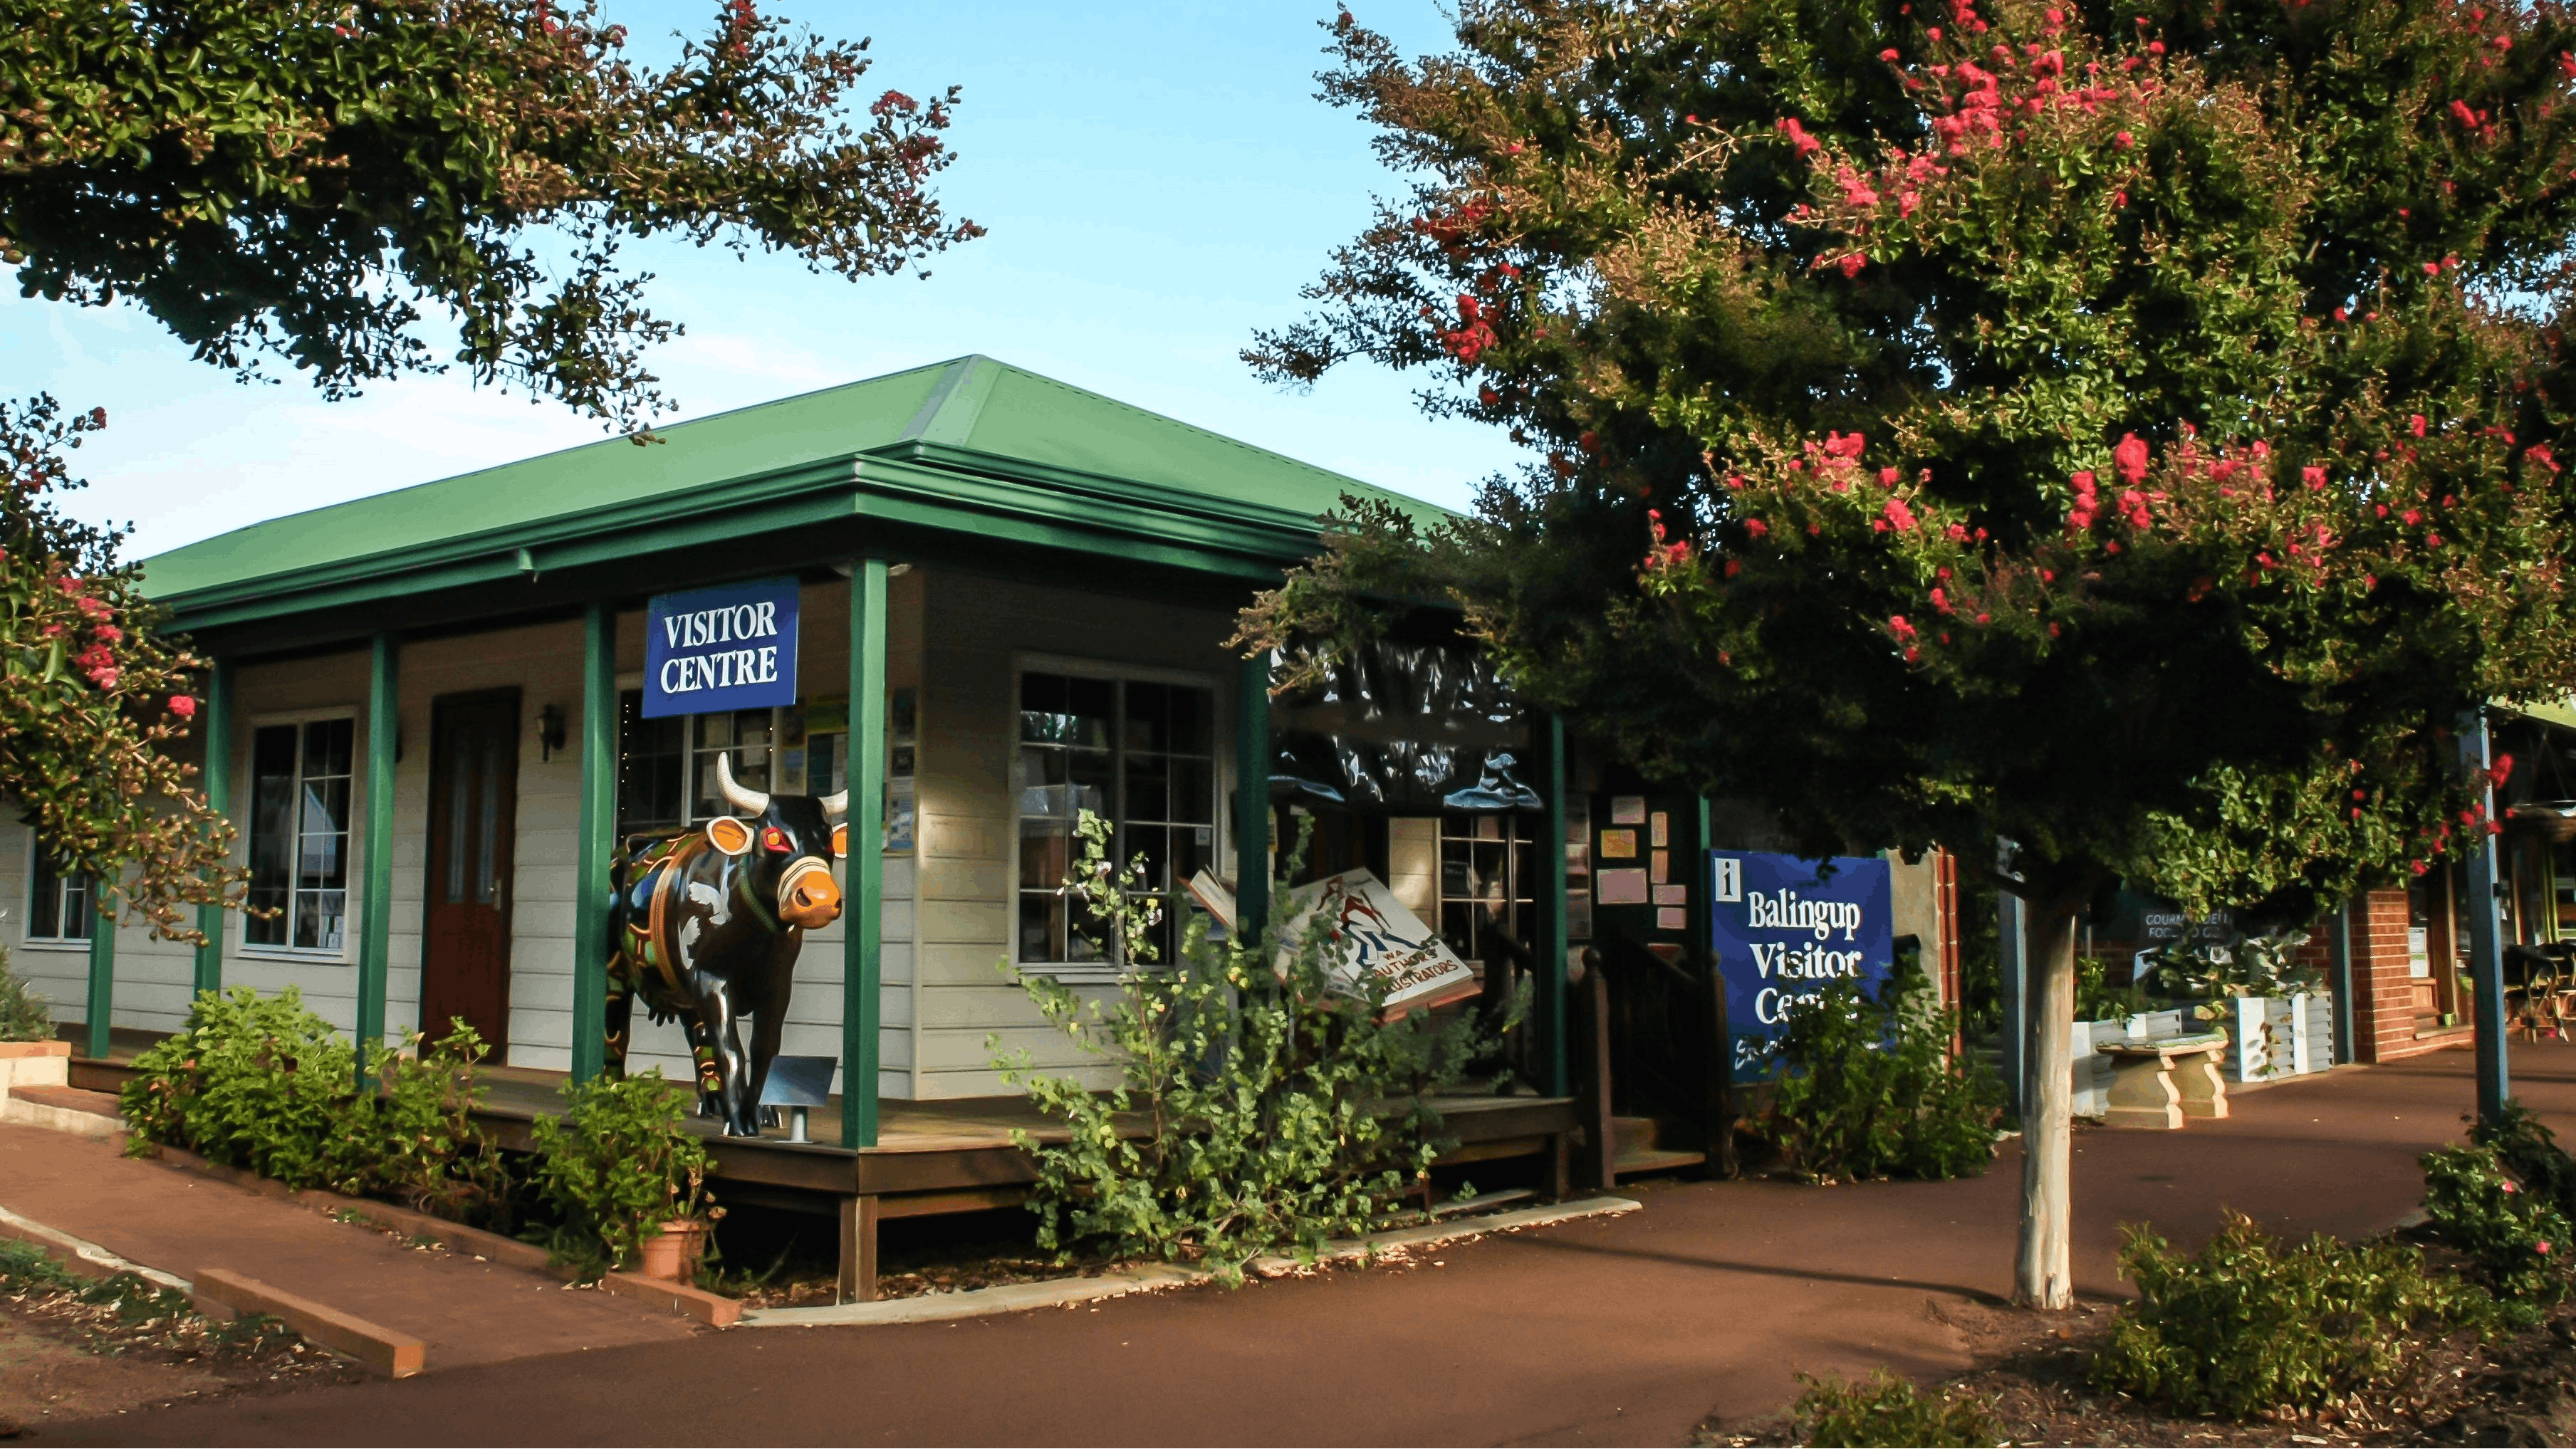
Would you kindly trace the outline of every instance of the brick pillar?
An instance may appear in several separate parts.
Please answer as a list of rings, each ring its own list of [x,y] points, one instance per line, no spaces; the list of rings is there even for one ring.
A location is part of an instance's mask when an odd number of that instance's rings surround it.
[[[2355,914],[2351,948],[2355,1000],[2353,1017],[2356,1055],[2362,1062],[2386,1062],[2461,1043],[2446,1041],[2418,1042],[2414,984],[2409,965],[2407,892],[2401,888],[2368,891]]]

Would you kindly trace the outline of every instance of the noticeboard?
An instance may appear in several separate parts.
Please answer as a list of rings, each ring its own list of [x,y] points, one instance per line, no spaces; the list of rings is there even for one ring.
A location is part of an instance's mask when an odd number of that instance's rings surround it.
[[[735,709],[787,706],[795,704],[799,586],[793,578],[764,580],[719,588],[654,596],[647,607],[647,662],[642,715],[651,718]]]
[[[1838,982],[1850,982],[1875,997],[1893,965],[1892,877],[1888,861],[1873,857],[1835,857],[1823,860],[1764,853],[1713,851],[1708,853],[1710,941],[1725,989],[1733,1080],[1740,1083],[1768,1080],[1776,1070],[1772,1048],[1791,1005]]]

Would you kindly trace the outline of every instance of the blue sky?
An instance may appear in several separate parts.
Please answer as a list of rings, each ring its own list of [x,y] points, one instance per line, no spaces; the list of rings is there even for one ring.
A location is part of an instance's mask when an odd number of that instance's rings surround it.
[[[986,224],[993,234],[938,259],[931,279],[813,277],[796,260],[656,244],[635,248],[634,261],[658,274],[651,302],[690,331],[650,359],[685,418],[978,351],[1385,486],[1458,507],[1514,451],[1493,429],[1421,417],[1412,390],[1437,380],[1352,366],[1303,395],[1260,384],[1235,357],[1254,329],[1298,316],[1296,292],[1367,219],[1372,194],[1394,191],[1358,119],[1313,100],[1327,0],[1252,5],[836,5],[814,0],[769,0],[768,7],[836,35],[873,35],[877,65],[866,83],[921,94],[958,82],[966,94],[950,138],[960,157],[940,186],[951,211]],[[141,557],[243,524],[599,438],[599,427],[556,405],[446,377],[377,386],[355,402],[327,403],[300,378],[247,387],[198,362],[141,313],[19,299],[0,296],[0,391],[50,391],[71,407],[107,406],[112,425],[75,459],[91,489],[66,501],[80,517],[137,524],[128,556]],[[1442,47],[1447,22],[1431,0],[1361,0],[1356,13],[1416,52]],[[606,0],[649,57],[673,28],[702,30],[715,5]]]

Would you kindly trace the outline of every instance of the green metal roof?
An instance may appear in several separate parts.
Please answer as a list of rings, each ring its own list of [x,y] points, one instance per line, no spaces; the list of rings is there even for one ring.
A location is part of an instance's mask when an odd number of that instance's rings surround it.
[[[978,355],[657,428],[661,442],[640,447],[623,437],[258,523],[145,560],[145,591],[176,609],[180,626],[243,622],[684,546],[714,530],[790,529],[857,516],[1235,573],[1270,568],[1314,549],[1317,519],[1350,494],[1388,500],[1429,519],[1433,506]]]

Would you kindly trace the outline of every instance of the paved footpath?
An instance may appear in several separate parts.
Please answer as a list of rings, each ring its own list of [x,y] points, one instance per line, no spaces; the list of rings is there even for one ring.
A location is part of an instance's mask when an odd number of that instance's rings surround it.
[[[693,1336],[687,1322],[596,1291],[571,1290],[543,1275],[442,1251],[413,1250],[371,1227],[341,1223],[315,1210],[176,1168],[120,1156],[120,1139],[100,1140],[21,1125],[0,1124],[0,1206],[46,1226],[95,1242],[131,1261],[192,1279],[204,1268],[223,1268],[424,1340],[429,1372],[624,1345],[667,1344]]]
[[[2009,1292],[2019,1162],[2011,1151],[1984,1179],[1819,1189],[1765,1182],[1685,1184],[1644,1193],[1645,1212],[1443,1248],[1435,1266],[1130,1297],[1090,1308],[922,1326],[728,1331],[719,1335],[128,1416],[96,1428],[121,1443],[958,1443],[1677,1444],[1712,1411],[1736,1420],[1773,1414],[1795,1394],[1795,1370],[1861,1373],[1881,1364],[1928,1376],[1966,1367],[1963,1344],[1940,1310]],[[2172,1133],[2080,1132],[2075,1173],[2079,1290],[2096,1301],[2116,1295],[2117,1223],[2150,1219],[2171,1238],[2197,1240],[2228,1204],[2283,1229],[2363,1236],[2393,1226],[2421,1197],[2415,1155],[2458,1134],[2473,1093],[2465,1051],[2388,1067],[2350,1070],[2237,1095],[2234,1119]],[[2517,1089],[2563,1133],[2576,1138],[2576,1048],[2517,1046]]]

